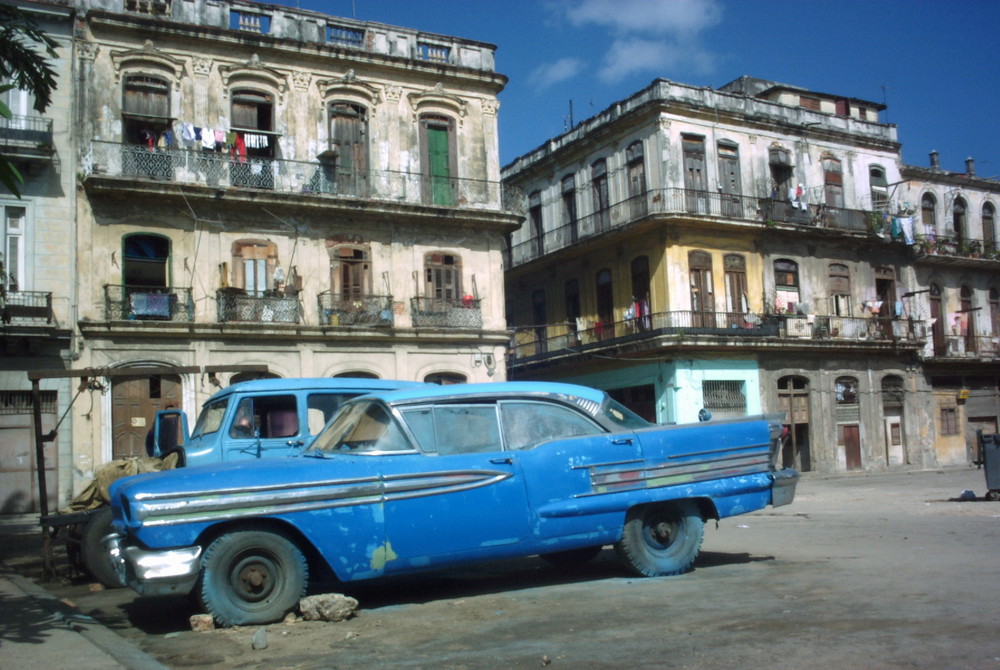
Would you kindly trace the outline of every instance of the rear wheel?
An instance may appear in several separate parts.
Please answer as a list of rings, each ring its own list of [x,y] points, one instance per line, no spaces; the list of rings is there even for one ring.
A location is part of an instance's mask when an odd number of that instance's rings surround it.
[[[305,557],[295,544],[283,534],[264,531],[240,531],[222,535],[209,545],[203,557],[198,592],[203,607],[223,626],[261,624],[280,620],[295,607],[306,591],[308,579],[308,569]]]
[[[679,574],[689,569],[699,553],[704,531],[704,523],[698,506],[692,501],[677,501],[669,503],[637,507],[629,511],[621,539],[615,546],[617,555],[631,571],[644,576],[663,576]]]

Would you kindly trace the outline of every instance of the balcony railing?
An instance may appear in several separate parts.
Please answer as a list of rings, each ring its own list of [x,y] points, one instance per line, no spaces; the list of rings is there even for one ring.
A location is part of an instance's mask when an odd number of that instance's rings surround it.
[[[0,146],[16,146],[51,150],[53,142],[53,122],[51,118],[15,115],[10,118],[0,117]]]
[[[0,299],[0,312],[3,324],[32,325],[47,325],[53,322],[52,302],[52,296],[51,292],[27,291],[7,291]]]
[[[481,300],[466,296],[461,298],[448,299],[444,298],[411,298],[411,314],[413,325],[418,327],[482,328],[482,315],[480,307]]]
[[[194,309],[191,288],[173,288],[127,285],[105,285],[105,314],[107,320],[177,321],[190,322],[194,320]]]
[[[969,238],[961,238],[953,236],[932,236],[916,235],[912,248],[919,258],[930,256],[941,256],[995,260],[1000,260],[1000,248],[996,240],[985,240]]]
[[[631,223],[648,215],[681,214],[696,217],[711,217],[768,225],[789,224],[802,226],[828,228],[858,233],[872,233],[870,213],[866,211],[817,205],[796,206],[787,201],[676,188],[655,189],[617,203],[604,210],[588,215],[545,232],[541,238],[534,237],[513,245],[507,252],[507,267],[513,267],[553,251],[567,247],[579,241]]]
[[[993,360],[1000,359],[1000,336],[994,335],[947,335],[939,342],[935,342],[934,357],[941,359],[971,358]]]
[[[300,308],[298,296],[281,294],[260,296],[248,294],[241,289],[230,289],[217,290],[217,316],[220,323],[238,322],[259,323],[300,323]]]
[[[519,329],[515,336],[514,352],[516,357],[526,357],[564,349],[602,343],[619,343],[640,339],[676,335],[688,337],[707,337],[733,339],[778,338],[857,340],[922,343],[926,338],[925,323],[896,319],[815,316],[811,324],[808,318],[738,312],[670,311],[610,323],[588,322],[588,328],[581,329],[569,324]]]
[[[384,296],[366,295],[344,299],[326,290],[318,295],[318,307],[322,325],[338,326],[375,327],[390,327],[394,325],[393,305],[392,296]]]
[[[84,159],[84,175],[91,176],[129,177],[157,182],[196,185],[218,189],[263,189],[276,192],[405,203],[518,212],[523,206],[518,190],[494,181],[460,178],[450,178],[432,183],[427,176],[419,173],[378,170],[350,172],[339,170],[333,162],[320,160],[313,162],[280,159],[234,158],[227,153],[205,152],[198,150],[176,149],[151,150],[143,146],[93,141]]]
[[[740,338],[778,337],[779,333],[779,319],[753,313],[729,312],[672,311],[655,313],[634,318],[607,323],[601,322],[587,322],[587,328],[580,329],[575,325],[553,325],[522,330],[515,337],[515,357],[525,357],[566,348],[670,335],[705,336]],[[537,337],[541,333],[545,333],[544,339]]]

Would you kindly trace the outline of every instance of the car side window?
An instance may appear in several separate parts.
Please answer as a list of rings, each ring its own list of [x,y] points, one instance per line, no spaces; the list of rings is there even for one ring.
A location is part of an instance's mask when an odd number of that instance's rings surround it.
[[[505,443],[509,450],[529,449],[549,440],[582,435],[590,435],[606,432],[597,424],[579,412],[568,407],[551,403],[532,401],[502,401],[501,412]]]
[[[503,450],[496,408],[493,404],[485,405],[448,405],[410,409],[402,412],[406,422],[422,451],[442,455],[489,452]]]
[[[315,435],[319,433],[344,401],[359,394],[327,393],[310,393],[307,397],[307,418],[310,435]]]
[[[243,439],[254,437],[256,433],[262,438],[276,438],[291,437],[299,434],[299,424],[296,399],[294,395],[279,395],[275,396],[259,396],[244,398],[237,408],[233,423],[230,429],[230,438]]]

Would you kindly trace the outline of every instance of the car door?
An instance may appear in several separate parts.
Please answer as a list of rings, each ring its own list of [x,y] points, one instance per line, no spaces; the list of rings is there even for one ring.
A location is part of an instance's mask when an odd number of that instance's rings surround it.
[[[510,400],[501,402],[501,411],[506,443],[516,457],[526,488],[534,537],[544,541],[562,538],[582,547],[581,540],[592,540],[594,544],[613,541],[623,520],[621,508],[606,503],[608,495],[643,487],[642,458],[637,438],[633,432],[609,432],[580,410],[560,403],[541,400]],[[548,550],[559,550],[556,545]]]
[[[430,405],[405,409],[400,415],[420,449],[411,452],[390,454],[381,457],[387,539],[396,559],[387,566],[387,572],[481,558],[501,557],[518,553],[517,544],[530,537],[525,487],[516,464],[517,454],[504,450],[496,404]]]

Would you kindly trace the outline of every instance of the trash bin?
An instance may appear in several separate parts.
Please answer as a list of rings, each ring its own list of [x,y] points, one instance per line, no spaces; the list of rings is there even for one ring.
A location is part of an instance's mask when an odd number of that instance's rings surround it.
[[[986,497],[990,500],[1000,500],[1000,434],[984,434],[978,433],[980,452],[980,463],[984,470],[988,492]]]

